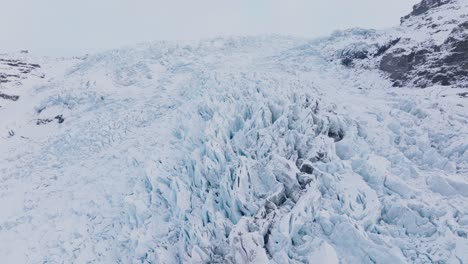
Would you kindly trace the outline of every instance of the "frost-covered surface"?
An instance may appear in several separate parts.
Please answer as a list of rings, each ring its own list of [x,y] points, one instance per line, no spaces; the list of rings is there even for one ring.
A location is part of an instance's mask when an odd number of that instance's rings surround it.
[[[0,258],[2,263],[435,263],[468,263],[468,105],[464,94],[466,89],[437,86],[420,89],[410,87],[396,88],[374,66],[348,67],[336,60],[345,50],[357,51],[363,44],[358,40],[375,37],[375,31],[351,30],[311,42],[278,36],[219,39],[184,44],[158,43],[111,51],[75,60],[44,60],[41,69],[48,78],[27,80],[16,90],[20,97],[17,102],[8,101],[0,110],[0,211]]]

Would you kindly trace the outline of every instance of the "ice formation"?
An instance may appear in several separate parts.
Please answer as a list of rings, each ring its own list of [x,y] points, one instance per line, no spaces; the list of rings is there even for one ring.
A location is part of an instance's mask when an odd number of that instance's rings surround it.
[[[21,63],[40,65],[25,76],[10,77],[1,85],[0,94],[17,95],[19,100],[0,99],[0,211],[0,258],[2,263],[468,263],[468,107],[465,88],[424,83],[427,88],[393,87],[395,81],[378,68],[382,57],[402,47],[411,48],[414,42],[403,39],[414,29],[412,25],[382,32],[356,29],[336,33],[330,37],[311,41],[278,36],[221,38],[191,43],[155,43],[101,53],[82,58],[57,60],[36,58],[29,54],[2,55],[5,60],[14,56]],[[450,7],[457,6],[460,13],[467,8],[463,1],[450,1],[445,5],[431,7],[430,12],[453,14]],[[16,67],[0,65],[0,72],[14,72]],[[403,36],[399,42],[394,36]]]

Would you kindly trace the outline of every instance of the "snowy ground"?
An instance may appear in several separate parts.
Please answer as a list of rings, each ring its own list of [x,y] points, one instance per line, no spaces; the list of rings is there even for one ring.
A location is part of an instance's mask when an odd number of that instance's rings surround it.
[[[351,69],[328,59],[330,40],[308,41],[272,36],[268,37],[218,39],[189,44],[159,43],[112,51],[70,61],[45,60],[41,69],[48,77],[44,79],[27,79],[18,87],[2,86],[5,91],[13,91],[21,97],[17,102],[0,102],[0,239],[0,258],[3,263],[345,263],[468,263],[468,99],[460,95],[467,90],[437,86],[424,89],[396,88],[377,70]],[[63,124],[54,118],[59,114],[64,118]],[[54,120],[37,126],[38,120]]]

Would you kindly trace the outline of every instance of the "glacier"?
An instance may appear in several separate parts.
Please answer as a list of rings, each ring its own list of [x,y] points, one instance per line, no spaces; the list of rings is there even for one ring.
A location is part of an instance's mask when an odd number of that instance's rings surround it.
[[[20,96],[18,101],[0,100],[0,239],[0,258],[2,263],[468,263],[468,113],[464,87],[435,84],[422,89],[409,86],[398,87],[377,67],[378,59],[355,60],[361,51],[378,53],[378,43],[389,43],[402,28],[390,32],[356,29],[337,32],[329,37],[311,40],[273,35],[253,37],[229,37],[182,43],[163,42],[151,43],[68,59],[39,58],[29,54],[9,54],[0,56],[40,64],[33,75],[2,84],[0,92]],[[352,56],[354,67],[342,62],[343,54]],[[411,45],[404,41],[394,45]],[[0,70],[12,70],[2,65]]]

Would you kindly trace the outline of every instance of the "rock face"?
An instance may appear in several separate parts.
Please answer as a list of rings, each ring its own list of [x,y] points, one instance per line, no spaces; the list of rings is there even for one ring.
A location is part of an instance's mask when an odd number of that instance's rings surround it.
[[[433,84],[448,85],[467,82],[468,78],[468,22],[464,22],[455,28],[441,45],[429,45],[421,47],[413,47],[409,49],[399,48],[395,49],[391,52],[384,55],[381,60],[379,66],[381,70],[388,73],[390,78],[394,81],[394,86],[402,86],[408,83],[420,87],[425,87]]]
[[[17,59],[10,59],[0,58],[0,83],[6,83],[20,80],[26,78],[27,74],[28,74],[37,69],[40,68],[40,64],[27,63]]]
[[[383,55],[379,63],[380,70],[386,72],[396,86],[410,85],[420,87],[425,87],[436,84],[462,86],[468,82],[468,17],[466,12],[466,3],[452,0],[427,0],[415,5],[412,12],[403,18],[401,28],[408,32],[420,32],[426,36],[414,36],[408,35],[402,45],[397,45]]]
[[[437,7],[441,6],[448,3],[453,2],[452,0],[423,0],[423,1],[415,5],[412,12],[406,16],[402,18],[402,22],[403,21],[413,16],[417,16],[425,13],[431,9]]]
[[[347,67],[358,67],[366,69],[375,67],[384,72],[386,76],[392,80],[394,86],[399,87],[405,86],[424,87],[435,85],[466,87],[468,83],[468,1],[454,0],[425,0],[415,6],[410,14],[401,19],[401,25],[391,30],[385,31],[369,31],[365,34],[357,34],[358,30],[353,32],[351,39],[348,33],[341,33],[339,41],[346,42],[353,38],[353,42],[342,49],[338,56],[341,64]]]
[[[11,84],[21,84],[21,81],[26,79],[38,69],[41,68],[39,64],[32,63],[28,63],[18,59],[2,58],[0,56],[0,100],[17,101],[20,96],[11,94],[10,95],[11,91],[3,91]],[[44,78],[40,73],[37,77]]]

